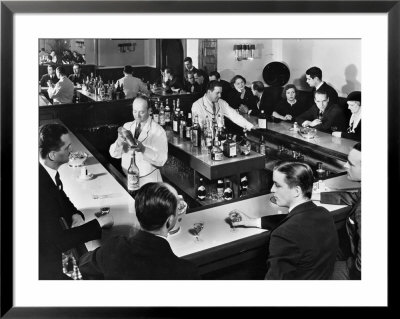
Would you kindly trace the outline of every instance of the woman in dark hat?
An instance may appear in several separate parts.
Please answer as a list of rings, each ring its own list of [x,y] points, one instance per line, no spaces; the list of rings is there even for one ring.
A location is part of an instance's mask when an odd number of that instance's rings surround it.
[[[361,141],[361,91],[354,91],[349,94],[347,98],[348,109],[350,110],[352,114],[349,122],[349,126],[346,132],[342,132],[338,131],[332,133],[333,136],[347,138],[359,141]]]

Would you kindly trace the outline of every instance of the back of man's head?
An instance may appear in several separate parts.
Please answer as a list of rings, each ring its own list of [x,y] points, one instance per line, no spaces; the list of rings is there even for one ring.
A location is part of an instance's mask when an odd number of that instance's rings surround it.
[[[321,80],[322,80],[322,70],[319,68],[314,66],[314,67],[309,68],[306,72],[307,76],[308,74],[313,80],[316,76],[317,77]]]
[[[264,91],[264,84],[260,81],[256,81],[252,82],[253,89],[258,92],[261,93]]]
[[[212,71],[211,73],[210,71],[209,77],[211,77],[215,76],[216,80],[219,80],[220,78],[220,73],[216,71]]]
[[[47,124],[39,127],[39,153],[41,158],[44,160],[51,151],[58,151],[62,145],[61,136],[68,133],[68,131],[63,125],[59,124]]]
[[[162,228],[169,216],[176,214],[176,211],[178,202],[176,197],[167,184],[163,183],[148,183],[140,188],[135,197],[135,209],[137,218],[143,230],[148,231],[154,231]]]
[[[66,72],[64,67],[63,66],[59,66],[55,69],[58,70],[59,74],[62,75],[66,75]]]
[[[127,74],[132,74],[133,72],[133,67],[131,65],[128,65],[124,66],[123,72]]]

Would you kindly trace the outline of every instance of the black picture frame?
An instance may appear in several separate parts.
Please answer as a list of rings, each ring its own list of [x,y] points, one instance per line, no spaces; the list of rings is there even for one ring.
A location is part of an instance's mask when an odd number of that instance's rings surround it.
[[[389,208],[394,206],[394,192],[399,181],[399,113],[400,33],[400,0],[392,1],[369,1],[361,0],[359,1],[150,1],[98,1],[94,7],[93,2],[85,1],[73,3],[66,1],[1,1],[1,186],[0,190],[1,214],[1,311],[0,316],[6,318],[141,318],[148,317],[155,318],[196,317],[201,313],[195,312],[188,313],[189,308],[117,308],[107,307],[103,308],[61,307],[54,308],[44,307],[14,307],[13,300],[13,239],[12,228],[13,195],[12,193],[13,185],[13,129],[13,16],[17,13],[72,13],[76,12],[85,13],[115,13],[138,12],[149,13],[158,12],[163,13],[176,12],[253,13],[257,12],[276,13],[388,13],[388,105],[389,109],[388,128],[388,163],[389,167],[388,182],[389,193],[388,198]],[[225,309],[212,309],[213,315],[226,315]],[[394,224],[389,222],[391,216],[388,216],[389,233]],[[245,307],[239,312],[234,313],[246,312]],[[204,309],[204,311],[211,313],[211,309]],[[298,308],[295,315],[300,315]],[[388,303],[390,308],[390,297]]]

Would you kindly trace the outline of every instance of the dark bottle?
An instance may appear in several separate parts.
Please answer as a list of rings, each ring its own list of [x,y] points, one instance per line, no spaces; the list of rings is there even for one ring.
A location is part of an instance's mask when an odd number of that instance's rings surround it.
[[[261,109],[260,117],[259,115],[258,121],[258,125],[260,129],[265,130],[267,129],[267,120],[266,116],[263,109],[262,111]]]
[[[127,184],[128,192],[132,195],[140,188],[139,179],[139,170],[136,164],[135,159],[135,152],[133,149],[131,159],[131,163],[128,169],[127,174]]]
[[[178,111],[179,110],[176,110],[173,117],[172,122],[172,124],[173,132],[179,135],[180,119],[180,115]]]
[[[261,135],[260,142],[260,154],[265,155],[266,155],[266,150],[265,139],[264,135]]]
[[[222,179],[218,179],[217,184],[217,193],[218,199],[222,199],[224,195],[224,184]]]
[[[182,139],[185,137],[186,131],[186,119],[183,111],[180,111],[180,115],[179,130],[179,134]]]
[[[251,144],[247,137],[246,129],[244,129],[244,135],[240,143],[240,148],[241,154],[246,156],[250,154],[251,148]]]
[[[165,121],[165,126],[170,126],[171,124],[171,111],[169,106],[168,99],[166,101],[166,105],[164,113]]]
[[[224,194],[224,198],[225,200],[229,200],[233,199],[233,191],[231,186],[231,182],[228,178],[225,184]]]
[[[318,179],[323,179],[321,178],[325,177],[326,171],[324,170],[322,164],[323,166],[322,162],[317,162],[317,167],[316,171]]]
[[[246,196],[247,195],[248,185],[248,180],[246,175],[245,175],[241,177],[240,182],[240,197]]]
[[[159,117],[160,113],[159,115],[158,105],[157,101],[155,101],[154,106],[153,116],[153,120],[158,124],[160,123],[160,115]]]
[[[214,143],[214,144],[211,150],[211,159],[215,161],[219,161],[223,159],[223,152],[220,147],[220,143],[217,136],[216,138],[215,136]]]
[[[200,178],[200,184],[198,188],[197,189],[197,198],[200,200],[204,200],[206,196],[206,189],[204,185],[203,178]]]
[[[230,157],[235,157],[237,156],[236,143],[236,142],[232,140],[232,134],[229,133],[227,139],[223,145],[223,154],[227,157],[232,158]]]
[[[188,140],[191,140],[191,136],[192,122],[192,116],[190,112],[189,111],[188,116],[186,122],[185,134],[185,138]]]
[[[198,123],[198,115],[196,115],[194,119],[194,122],[191,133],[191,137],[192,145],[196,147],[201,147],[201,129]]]
[[[120,91],[120,99],[125,99],[126,96],[125,95],[124,91],[123,84],[121,84]]]
[[[117,100],[121,99],[121,89],[119,81],[117,83],[117,87],[115,91],[116,97]]]
[[[164,106],[162,102],[161,102],[159,114],[159,124],[163,127],[165,127],[165,115]]]

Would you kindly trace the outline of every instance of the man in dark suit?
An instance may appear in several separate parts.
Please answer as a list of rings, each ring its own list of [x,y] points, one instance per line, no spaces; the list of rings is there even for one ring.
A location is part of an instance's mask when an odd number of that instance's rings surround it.
[[[322,80],[322,71],[320,68],[316,67],[310,67],[306,72],[306,81],[311,88],[312,86],[312,93],[314,94],[316,90],[321,90],[327,92],[328,96],[332,104],[337,104],[339,103],[338,94],[335,89]]]
[[[62,183],[57,169],[62,165],[68,162],[71,149],[71,141],[67,129],[63,126],[59,124],[48,124],[43,126],[39,130],[39,219],[39,279],[69,279],[62,273],[62,252],[73,248],[88,241],[101,237],[101,227],[110,227],[113,223],[112,215],[106,215],[84,224],[84,216],[71,202],[64,192]],[[64,226],[63,220],[67,226],[66,230]]]
[[[342,108],[338,105],[331,102],[326,92],[321,90],[317,90],[314,95],[314,100],[315,104],[313,105],[306,111],[297,117],[296,120],[298,124],[304,126],[302,127],[310,126],[322,131],[329,133],[332,133],[332,131],[341,131],[346,129],[346,117],[344,113]]]
[[[252,108],[250,114],[254,116],[259,116],[261,112],[261,110],[264,110],[265,115],[269,118],[271,117],[273,110],[273,103],[269,96],[264,92],[264,84],[260,81],[254,81],[251,86],[251,89],[254,96],[257,97],[258,101],[256,107],[257,108]]]
[[[332,215],[325,208],[317,206],[310,200],[313,186],[313,174],[311,169],[307,164],[296,162],[283,162],[274,167],[273,174],[273,186],[271,190],[278,206],[288,207],[289,212],[272,230],[268,224],[269,216],[258,219],[252,219],[241,213],[242,220],[232,225],[259,226],[271,229],[269,244],[269,250],[267,260],[267,271],[265,279],[270,280],[327,280],[331,278],[338,248],[338,239],[337,232]]]
[[[48,74],[46,74],[41,77],[40,84],[43,88],[44,87],[48,86],[48,81],[51,81],[52,84],[56,84],[59,80],[57,76],[56,75],[56,69],[55,65],[51,64],[47,66]]]
[[[135,197],[135,209],[137,218],[142,228],[135,235],[129,238],[123,236],[111,238],[100,247],[95,250],[84,255],[80,260],[79,265],[83,276],[97,277],[114,280],[185,280],[200,279],[197,269],[193,264],[178,257],[174,254],[167,240],[168,233],[175,225],[177,221],[177,209],[179,197],[175,189],[170,185],[163,183],[148,183],[140,188]]]
[[[192,58],[190,57],[185,57],[184,62],[184,85],[188,80],[187,76],[188,72],[190,72],[194,73],[198,70],[197,68],[193,66]]]
[[[229,82],[226,81],[221,79],[220,77],[220,73],[216,71],[214,71],[209,74],[209,81],[217,81],[221,84],[222,88],[222,92],[221,97],[223,100],[227,101],[229,94],[229,93],[232,88]]]
[[[68,77],[74,84],[75,87],[79,82],[79,84],[83,84],[86,76],[81,72],[81,68],[79,64],[74,64],[73,67],[73,74],[70,74]]]

